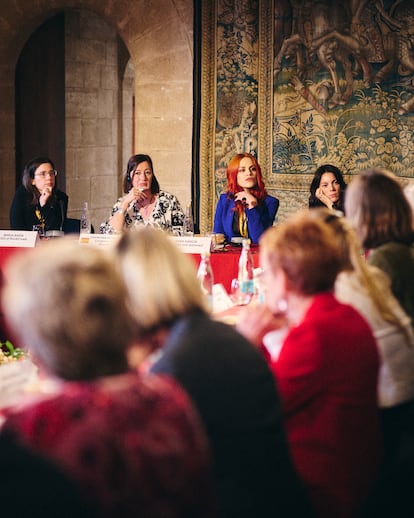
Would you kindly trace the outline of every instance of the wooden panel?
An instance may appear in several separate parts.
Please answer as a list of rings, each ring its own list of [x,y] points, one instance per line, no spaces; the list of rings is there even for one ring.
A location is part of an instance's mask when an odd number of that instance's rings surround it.
[[[22,171],[25,163],[33,157],[43,155],[49,156],[54,162],[59,172],[58,179],[58,185],[61,189],[65,189],[65,62],[64,35],[64,13],[60,13],[49,20],[37,29],[27,42],[21,53],[16,69],[16,185],[20,184]]]

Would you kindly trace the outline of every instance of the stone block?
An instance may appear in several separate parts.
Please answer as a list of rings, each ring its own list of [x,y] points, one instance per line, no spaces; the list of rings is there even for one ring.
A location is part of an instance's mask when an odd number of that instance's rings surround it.
[[[80,88],[84,87],[84,81],[85,73],[84,68],[77,63],[72,61],[66,61],[65,68],[65,82],[66,88]]]
[[[79,117],[96,117],[98,109],[98,100],[97,96],[95,92],[87,91],[66,91],[66,112],[67,116],[72,116],[75,114]]]
[[[101,88],[101,76],[100,71],[101,65],[97,64],[93,64],[87,63],[89,64],[83,64],[82,68],[84,72],[84,84],[86,89],[91,89],[93,90]]]
[[[106,46],[105,42],[94,39],[81,39],[73,41],[73,53],[76,57],[78,62],[89,63],[93,63],[102,65],[106,63]]]
[[[111,118],[115,116],[117,112],[116,108],[117,104],[117,95],[116,91],[112,90],[106,90],[102,89],[98,91],[98,99],[97,97],[98,107],[97,112],[99,117],[107,118]]]
[[[155,117],[174,117],[179,118],[187,116],[192,117],[192,108],[193,104],[192,97],[192,83],[189,81],[177,81],[150,83],[142,83],[138,82],[136,88],[136,113],[151,113]]]
[[[90,177],[73,177],[67,176],[66,181],[66,191],[69,197],[69,207],[72,213],[77,215],[75,217],[80,217],[83,201],[89,201],[90,197]]]
[[[97,209],[104,209],[106,213],[105,219],[109,214],[111,209],[120,195],[122,194],[118,192],[117,178],[113,175],[106,175],[100,174],[91,178],[91,191],[90,196],[91,202],[91,206]]]
[[[67,114],[65,122],[66,146],[69,148],[74,146],[78,146],[82,144],[82,120],[78,118],[71,117]]]
[[[191,155],[192,129],[192,118],[170,119],[162,117],[157,119],[137,119],[136,137],[137,142],[148,149],[159,150],[177,150],[185,154]]]
[[[118,90],[118,74],[116,66],[105,65],[100,67],[100,72],[101,78],[100,83],[102,88],[107,89]]]
[[[113,27],[105,21],[105,19],[86,10],[81,10],[80,15],[79,36],[84,39],[98,39],[104,42],[108,42],[110,41],[115,42],[116,38],[116,33]]]

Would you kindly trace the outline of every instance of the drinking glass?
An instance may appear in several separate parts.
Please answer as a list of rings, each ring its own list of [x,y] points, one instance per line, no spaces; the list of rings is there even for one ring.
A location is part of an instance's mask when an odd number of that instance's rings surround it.
[[[248,291],[243,290],[243,288],[240,284],[239,280],[235,277],[231,282],[230,294],[230,298],[234,304],[239,305],[246,305],[250,303],[254,295],[250,290]]]

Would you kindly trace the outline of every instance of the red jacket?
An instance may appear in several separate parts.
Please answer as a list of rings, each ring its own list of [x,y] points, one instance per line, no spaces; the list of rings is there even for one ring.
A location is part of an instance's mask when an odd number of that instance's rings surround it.
[[[324,293],[316,296],[303,321],[291,330],[286,338],[278,359],[270,364],[276,377],[286,421],[287,433],[294,462],[319,516],[324,517],[348,518],[354,515],[377,475],[382,458],[382,445],[378,415],[376,390],[379,361],[375,339],[368,325],[356,310],[337,301],[331,293]]]

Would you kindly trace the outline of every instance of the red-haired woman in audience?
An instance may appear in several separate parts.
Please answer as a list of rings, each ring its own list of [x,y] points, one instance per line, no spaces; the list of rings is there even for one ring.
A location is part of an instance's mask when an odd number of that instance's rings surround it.
[[[379,361],[376,343],[369,325],[355,309],[338,301],[333,294],[334,283],[341,266],[340,249],[331,228],[311,215],[311,211],[306,211],[266,231],[260,241],[260,256],[264,279],[266,307],[257,307],[254,313],[248,312],[237,327],[256,344],[260,342],[272,316],[276,327],[278,320],[273,317],[283,311],[289,330],[283,341],[278,358],[269,360],[281,395],[289,443],[295,465],[307,489],[318,516],[326,518],[350,518],[355,516],[377,475],[382,459],[382,446],[377,405],[377,380]]]
[[[230,162],[227,169],[227,192],[220,195],[216,208],[213,231],[225,235],[227,242],[235,237],[250,238],[252,243],[257,243],[262,233],[268,228],[273,225],[279,205],[279,200],[267,194],[262,176],[261,169],[255,157],[248,153],[238,153]]]

